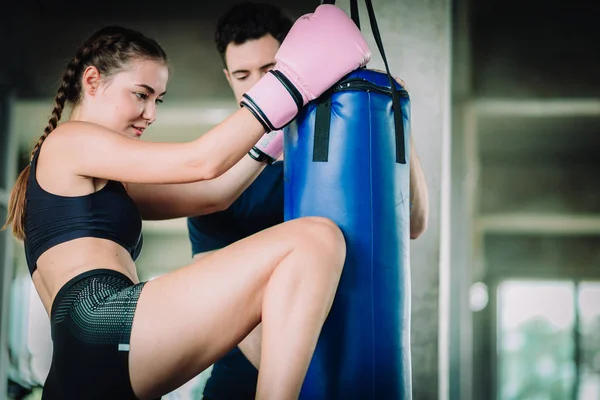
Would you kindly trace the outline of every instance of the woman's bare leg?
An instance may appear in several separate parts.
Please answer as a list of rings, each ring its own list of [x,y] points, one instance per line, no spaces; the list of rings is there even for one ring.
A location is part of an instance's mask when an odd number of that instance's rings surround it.
[[[182,268],[148,282],[141,293],[134,319],[131,338],[130,367],[132,386],[137,396],[143,399],[165,394],[189,380],[238,344],[262,321],[262,347],[257,392],[257,398],[282,400],[297,398],[315,347],[322,325],[331,306],[345,258],[345,242],[339,229],[331,221],[321,218],[311,217],[294,220],[263,231],[242,240]]]
[[[255,368],[259,369],[260,363],[260,357],[262,338],[262,323],[255,328],[251,331],[249,335],[240,342],[238,346],[241,351],[250,362]]]

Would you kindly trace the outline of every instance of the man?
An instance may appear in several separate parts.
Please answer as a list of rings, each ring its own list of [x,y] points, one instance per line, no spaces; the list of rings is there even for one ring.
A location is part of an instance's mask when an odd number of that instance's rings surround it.
[[[274,58],[280,44],[294,23],[275,6],[259,3],[244,3],[235,6],[222,16],[217,25],[215,37],[216,46],[224,62],[224,73],[239,105],[242,95],[268,71],[276,64]],[[226,210],[212,214],[188,219],[188,229],[194,257],[203,257],[211,252],[283,221],[283,164],[281,160],[267,166],[247,190]],[[239,400],[254,399],[260,359],[260,324],[238,347],[216,362],[204,391],[204,399],[211,400],[235,399]],[[411,140],[411,166],[410,170],[411,188],[411,239],[415,239],[425,231],[427,219],[427,189],[414,147]]]

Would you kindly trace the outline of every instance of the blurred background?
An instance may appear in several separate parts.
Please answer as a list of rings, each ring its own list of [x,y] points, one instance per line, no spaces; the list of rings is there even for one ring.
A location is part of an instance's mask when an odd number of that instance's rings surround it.
[[[427,233],[411,243],[413,395],[415,399],[600,400],[600,203],[596,187],[600,147],[600,1],[480,0],[373,0],[392,74],[406,80],[412,106],[412,131],[431,195],[431,214]],[[143,137],[148,141],[186,141],[198,137],[238,108],[223,75],[221,61],[212,40],[217,18],[237,1],[231,0],[186,2],[182,0],[82,3],[70,0],[12,2],[1,6],[0,27],[3,49],[0,61],[0,223],[4,222],[9,193],[18,171],[26,165],[31,148],[45,127],[62,71],[82,40],[104,25],[117,23],[140,30],[160,41],[170,57],[172,67],[167,96],[155,123]],[[27,271],[22,245],[5,232],[0,232],[0,399],[38,399],[49,361],[49,325]],[[145,246],[138,263],[140,279],[148,279],[191,262],[185,219],[144,223]],[[295,17],[314,10],[320,1],[296,0],[269,0]],[[374,54],[370,67],[384,68],[371,35],[365,10],[362,6],[362,28]],[[191,384],[186,398],[201,398],[202,376]],[[337,1],[347,11],[348,0]]]

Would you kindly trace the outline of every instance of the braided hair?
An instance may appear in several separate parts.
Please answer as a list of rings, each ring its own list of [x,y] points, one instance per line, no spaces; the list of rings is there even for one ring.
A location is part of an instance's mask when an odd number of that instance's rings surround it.
[[[82,76],[87,67],[92,66],[96,67],[104,79],[124,70],[132,61],[145,60],[155,60],[166,63],[167,59],[166,53],[157,42],[136,31],[118,26],[108,26],[97,31],[78,48],[74,57],[67,65],[55,98],[52,113],[44,132],[35,144],[30,156],[30,163],[20,174],[11,192],[9,203],[7,220],[2,229],[13,223],[13,233],[16,238],[21,240],[25,239],[25,205],[27,184],[30,174],[31,162],[47,137],[57,126],[60,120],[66,103],[75,106],[79,104],[82,98]]]

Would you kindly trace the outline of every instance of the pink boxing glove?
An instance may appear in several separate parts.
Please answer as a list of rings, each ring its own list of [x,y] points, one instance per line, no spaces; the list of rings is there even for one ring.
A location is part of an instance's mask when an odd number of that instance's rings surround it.
[[[244,95],[240,105],[247,107],[262,124],[267,132],[282,128],[290,122],[304,105],[318,97],[347,74],[367,64],[371,57],[371,53],[366,42],[359,29],[344,11],[334,5],[319,5],[313,13],[302,16],[295,22],[275,56],[276,64],[273,70],[266,74]]]
[[[248,153],[252,158],[260,162],[265,162],[272,163],[276,161],[279,156],[283,153],[284,139],[283,131],[277,130],[266,133]]]

